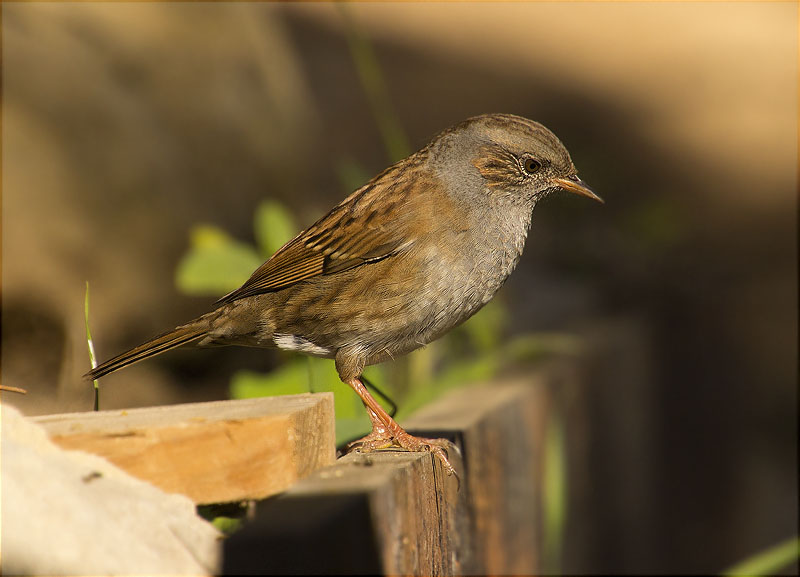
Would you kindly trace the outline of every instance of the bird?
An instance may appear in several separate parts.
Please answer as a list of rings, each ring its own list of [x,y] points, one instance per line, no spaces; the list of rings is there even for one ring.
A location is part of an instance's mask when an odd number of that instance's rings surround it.
[[[456,474],[447,454],[452,446],[448,440],[417,437],[406,432],[368,392],[362,374],[365,367],[402,356],[430,343],[472,316],[493,298],[520,260],[536,203],[559,189],[604,202],[580,177],[564,144],[544,125],[517,115],[493,113],[471,117],[440,132],[425,147],[385,169],[272,254],[242,286],[216,301],[213,310],[118,355],[90,370],[84,377],[95,380],[121,368],[183,345],[236,345],[283,349],[333,359],[340,379],[358,393],[372,424],[371,433],[347,446],[362,453],[386,448],[430,453],[440,460],[447,474]]]

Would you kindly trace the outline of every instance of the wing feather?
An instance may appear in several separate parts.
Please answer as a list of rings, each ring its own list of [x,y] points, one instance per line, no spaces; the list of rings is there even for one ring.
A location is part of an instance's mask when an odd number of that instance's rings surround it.
[[[403,218],[402,207],[409,199],[410,179],[401,179],[400,184],[393,176],[422,161],[413,156],[385,170],[370,182],[352,194],[326,215],[286,244],[256,270],[241,287],[219,299],[218,303],[224,303],[261,293],[276,291],[320,275],[333,274],[385,258],[397,253],[414,243],[415,239],[408,218]]]

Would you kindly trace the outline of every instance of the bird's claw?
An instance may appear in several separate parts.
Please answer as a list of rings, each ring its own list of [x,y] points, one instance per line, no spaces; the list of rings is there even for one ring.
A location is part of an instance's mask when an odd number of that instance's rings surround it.
[[[452,448],[460,456],[460,449],[448,439],[437,439],[416,437],[402,430],[393,435],[383,432],[373,432],[360,439],[346,445],[345,452],[354,452],[367,453],[372,451],[389,450],[399,448],[411,452],[430,452],[439,460],[448,476],[455,476],[460,488],[460,479],[455,469],[449,461],[448,452]]]

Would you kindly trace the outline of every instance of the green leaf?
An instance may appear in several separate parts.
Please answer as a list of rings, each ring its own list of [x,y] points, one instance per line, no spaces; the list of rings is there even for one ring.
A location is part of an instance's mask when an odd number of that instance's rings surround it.
[[[256,210],[254,220],[254,232],[259,249],[264,257],[269,257],[295,236],[298,231],[294,219],[288,209],[281,203],[276,200],[266,200],[260,204]]]
[[[231,382],[231,397],[236,399],[306,393],[311,392],[334,392],[334,408],[336,419],[336,440],[337,446],[363,435],[370,431],[371,424],[361,402],[349,386],[341,382],[335,370],[334,363],[327,359],[294,355],[293,359],[277,369],[267,374],[241,370],[234,375]]]
[[[550,414],[547,425],[544,452],[543,509],[544,523],[544,534],[543,559],[545,572],[549,574],[559,574],[561,557],[563,550],[563,540],[568,507],[567,498],[567,488],[568,478],[566,458],[566,434],[562,418],[557,410]]]
[[[219,228],[209,225],[198,225],[191,230],[190,250],[179,262],[176,272],[176,283],[179,290],[186,294],[208,296],[217,296],[235,289],[243,283],[262,262],[261,258],[251,246],[236,241]]]
[[[334,363],[328,359],[308,357],[300,360],[307,370],[308,378],[311,392],[334,392],[335,412],[337,418],[356,418],[366,414],[357,396],[351,388],[340,380],[336,371]]]
[[[793,537],[766,550],[756,554],[726,570],[723,575],[728,576],[741,575],[756,576],[777,574],[800,559],[800,538]]]
[[[362,406],[365,417],[361,418],[352,418],[348,419],[336,418],[336,446],[341,447],[350,442],[358,439],[368,434],[371,430],[371,424]]]
[[[504,329],[508,325],[509,315],[506,308],[501,300],[497,299],[489,303],[477,314],[464,323],[461,328],[469,335],[471,341],[479,352],[484,352],[491,351],[499,345],[500,339]]]
[[[309,392],[308,373],[304,364],[295,361],[288,363],[267,374],[248,371],[238,371],[233,375],[230,387],[232,399],[238,399],[308,393]]]
[[[461,386],[489,380],[498,370],[498,354],[487,354],[470,361],[461,361],[454,363],[441,372],[426,383],[419,383],[404,401],[398,411],[397,420],[401,420],[423,406],[431,402],[445,393]]]
[[[338,446],[368,433],[371,428],[370,420],[359,398],[351,388],[340,380],[334,364],[331,360],[313,357],[307,357],[304,361],[308,371],[311,391],[316,392],[324,392],[331,391],[334,395],[334,408],[336,419],[336,442]]]
[[[230,535],[239,529],[240,529],[243,523],[241,519],[220,516],[213,519],[211,523],[217,530],[226,535]]]

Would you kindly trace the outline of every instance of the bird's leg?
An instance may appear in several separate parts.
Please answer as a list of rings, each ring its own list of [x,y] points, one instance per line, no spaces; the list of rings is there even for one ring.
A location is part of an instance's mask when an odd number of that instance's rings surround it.
[[[362,452],[366,452],[374,450],[386,449],[392,447],[394,443],[393,436],[374,411],[365,403],[364,404],[372,423],[372,431],[367,435],[357,440],[350,443],[346,446],[346,451],[358,450]]]
[[[347,445],[347,452],[354,450],[362,452],[398,447],[411,452],[431,452],[440,460],[448,475],[455,475],[455,470],[448,460],[447,449],[453,446],[447,439],[431,439],[412,436],[403,429],[380,405],[370,394],[359,377],[346,381],[360,397],[370,417],[372,424],[372,431],[366,436]]]

